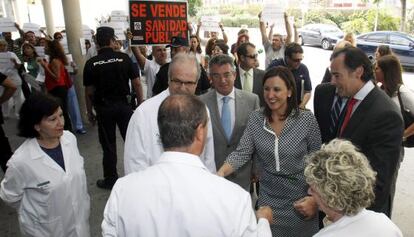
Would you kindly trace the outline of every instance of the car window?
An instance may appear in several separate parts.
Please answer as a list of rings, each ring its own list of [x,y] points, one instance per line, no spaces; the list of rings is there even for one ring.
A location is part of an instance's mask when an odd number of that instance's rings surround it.
[[[367,35],[365,39],[366,41],[380,43],[386,43],[386,34],[378,33],[375,34]]]
[[[411,41],[403,37],[396,35],[390,35],[390,44],[399,45],[407,46],[409,45]]]

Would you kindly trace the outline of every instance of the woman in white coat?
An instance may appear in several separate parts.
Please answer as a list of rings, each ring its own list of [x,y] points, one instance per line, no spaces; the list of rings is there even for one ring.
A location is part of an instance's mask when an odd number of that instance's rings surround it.
[[[49,237],[86,237],[90,236],[89,227],[90,200],[88,194],[83,159],[79,152],[75,136],[71,133],[63,130],[64,120],[61,108],[58,101],[53,97],[42,94],[34,94],[23,103],[20,113],[20,120],[18,125],[19,135],[27,138],[14,154],[7,164],[8,167],[4,178],[1,183],[0,196],[2,200],[17,209],[22,236]]]

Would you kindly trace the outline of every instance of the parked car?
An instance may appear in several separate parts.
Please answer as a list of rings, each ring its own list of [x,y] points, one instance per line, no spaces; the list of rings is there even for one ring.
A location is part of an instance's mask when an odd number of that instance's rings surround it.
[[[342,39],[344,35],[343,31],[338,28],[337,26],[328,24],[308,24],[298,30],[298,34],[299,40],[302,44],[316,45],[320,45],[324,49],[332,49],[338,40]]]
[[[397,57],[400,59],[401,64],[405,67],[414,68],[414,37],[409,35],[405,33],[393,31],[377,31],[363,34],[357,36],[357,47],[361,49],[371,58],[375,58],[375,53],[378,45],[384,44],[389,46]]]

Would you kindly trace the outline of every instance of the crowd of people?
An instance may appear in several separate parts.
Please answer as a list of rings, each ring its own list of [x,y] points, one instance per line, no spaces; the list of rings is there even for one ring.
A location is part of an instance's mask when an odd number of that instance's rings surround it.
[[[404,153],[403,141],[414,134],[414,125],[403,120],[402,111],[414,111],[414,94],[403,84],[401,66],[398,59],[386,45],[379,46],[375,59],[369,59],[366,54],[355,46],[353,34],[348,34],[334,49],[322,83],[316,86],[313,100],[314,113],[305,108],[311,99],[312,87],[309,70],[302,62],[304,51],[298,42],[296,27],[292,36],[288,15],[284,14],[286,36],[274,31],[274,25],[266,26],[259,16],[261,36],[266,58],[264,70],[259,69],[258,53],[254,42],[249,42],[249,30],[241,29],[234,44],[229,47],[225,30],[220,23],[223,39],[215,32],[211,32],[206,43],[199,39],[200,22],[196,32],[187,39],[177,36],[166,46],[139,47],[117,40],[114,29],[106,26],[97,28],[93,43],[89,41],[83,75],[87,116],[90,123],[98,126],[98,139],[102,149],[103,178],[96,181],[98,188],[112,190],[103,214],[102,236],[376,236],[403,236],[391,219],[394,193],[398,172]],[[6,70],[0,69],[0,83],[3,89],[0,99],[5,117],[9,117],[12,108],[18,121],[18,134],[27,139],[13,153],[2,127],[0,131],[1,167],[5,173],[0,189],[0,198],[18,210],[20,230],[24,236],[90,236],[88,220],[90,204],[83,158],[78,149],[75,133],[86,133],[80,114],[77,96],[73,86],[73,75],[77,73],[76,64],[68,62],[61,43],[63,33],[57,32],[42,43],[30,32],[21,32],[22,39],[12,40],[9,33],[3,33],[4,40],[0,40],[0,52],[10,53],[10,65]],[[124,177],[118,177],[117,164],[116,126],[124,142]],[[39,58],[35,48],[43,45],[48,58]],[[257,191],[257,203],[250,198]],[[146,94],[143,89],[142,78],[146,81]]]

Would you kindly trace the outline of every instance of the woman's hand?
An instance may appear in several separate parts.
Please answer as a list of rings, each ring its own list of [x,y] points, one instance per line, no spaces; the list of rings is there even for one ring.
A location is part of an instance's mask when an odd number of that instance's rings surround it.
[[[298,200],[294,203],[294,208],[305,217],[306,220],[313,218],[316,214],[318,210],[318,207],[316,202],[312,196],[307,196]]]
[[[257,219],[264,218],[268,220],[269,224],[272,224],[273,222],[273,216],[272,209],[268,206],[261,206],[256,212],[256,217]]]

